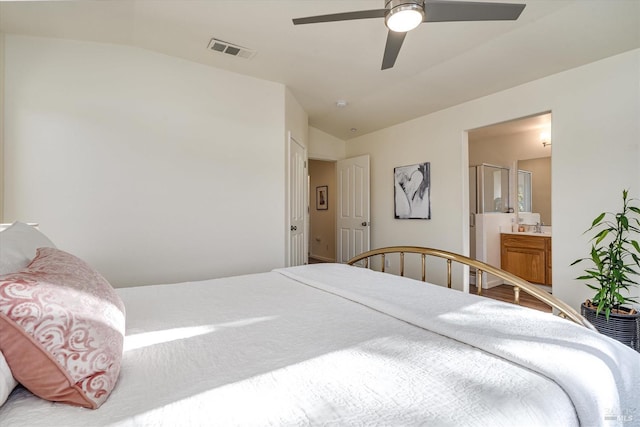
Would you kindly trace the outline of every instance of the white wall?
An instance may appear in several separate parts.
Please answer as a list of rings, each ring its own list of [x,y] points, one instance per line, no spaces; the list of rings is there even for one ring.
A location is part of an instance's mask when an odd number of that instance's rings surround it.
[[[342,140],[313,127],[309,127],[309,149],[308,156],[313,159],[320,160],[341,160],[346,158],[346,146],[345,141]]]
[[[4,110],[4,33],[0,32],[0,222],[4,222],[3,217],[4,191],[4,169],[2,166],[4,163],[4,114],[2,113]]]
[[[287,140],[289,131],[292,137],[306,148],[308,148],[309,142],[309,135],[308,116],[307,114],[288,88],[285,88],[285,130],[288,132],[284,136],[285,140]]]
[[[417,244],[468,253],[468,183],[467,130],[552,110],[553,118],[552,136],[553,146],[552,172],[553,273],[553,293],[576,308],[591,294],[587,287],[574,279],[580,272],[580,267],[568,267],[572,261],[588,254],[587,237],[581,235],[600,211],[617,209],[622,189],[628,187],[634,196],[640,197],[640,50],[635,50],[469,102],[352,140],[347,143],[347,155],[371,154],[372,221],[372,247],[396,244]],[[432,205],[432,221],[393,220],[393,167],[425,161],[431,161]]]
[[[5,35],[5,220],[36,221],[58,246],[87,260],[117,286],[186,280],[268,270],[284,264],[285,158],[285,86],[247,77],[135,48],[94,43]],[[287,126],[304,129],[307,123],[296,123],[303,115],[293,105]]]

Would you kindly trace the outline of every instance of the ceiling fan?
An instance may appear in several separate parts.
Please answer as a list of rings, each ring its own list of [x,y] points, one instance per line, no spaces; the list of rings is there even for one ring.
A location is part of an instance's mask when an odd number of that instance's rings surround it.
[[[507,20],[517,20],[525,6],[524,4],[465,1],[439,0],[385,0],[385,9],[365,10],[307,17],[293,19],[293,25],[375,18],[385,18],[385,25],[389,28],[381,69],[383,70],[393,67],[407,32],[417,27],[420,23],[429,22],[472,21]]]

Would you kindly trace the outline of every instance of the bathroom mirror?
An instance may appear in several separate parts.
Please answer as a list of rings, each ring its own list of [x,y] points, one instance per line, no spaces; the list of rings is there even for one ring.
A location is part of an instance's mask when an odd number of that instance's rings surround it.
[[[548,226],[552,225],[551,216],[551,183],[552,179],[551,172],[551,157],[546,157],[542,158],[535,158],[517,161],[518,178],[517,179],[518,186],[516,195],[518,196],[517,207],[520,212],[528,212],[539,213],[541,223]],[[521,171],[530,173],[529,178],[519,172]],[[521,176],[524,185],[522,190],[520,188]],[[520,196],[521,190],[522,192],[523,200],[521,205]]]

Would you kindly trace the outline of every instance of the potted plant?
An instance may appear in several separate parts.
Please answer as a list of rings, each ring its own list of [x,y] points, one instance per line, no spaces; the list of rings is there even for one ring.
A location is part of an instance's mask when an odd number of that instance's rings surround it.
[[[591,251],[590,257],[576,260],[571,265],[586,261],[592,263],[577,280],[586,280],[586,285],[596,292],[592,299],[584,302],[581,307],[581,313],[602,333],[640,351],[640,313],[628,304],[637,302],[629,292],[637,286],[638,274],[640,267],[640,246],[633,236],[640,232],[640,208],[634,205],[640,200],[628,198],[628,190],[622,190],[622,210],[616,213],[606,212],[600,214],[593,221],[591,227],[584,233],[593,232]]]

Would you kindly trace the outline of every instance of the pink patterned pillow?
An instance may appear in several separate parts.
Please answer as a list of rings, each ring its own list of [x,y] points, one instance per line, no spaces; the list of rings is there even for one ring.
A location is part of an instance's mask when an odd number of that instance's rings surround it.
[[[22,271],[0,277],[0,348],[15,378],[33,393],[45,399],[95,409],[105,401],[113,389],[118,378],[122,356],[125,319],[124,306],[116,292],[102,276],[81,260],[74,256],[54,248],[39,248],[35,259]]]

